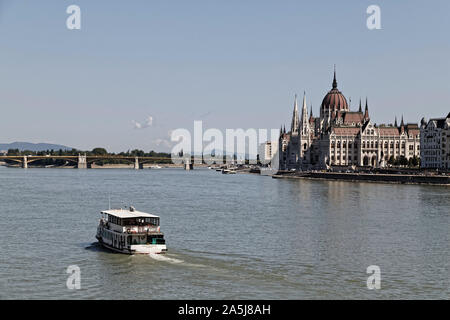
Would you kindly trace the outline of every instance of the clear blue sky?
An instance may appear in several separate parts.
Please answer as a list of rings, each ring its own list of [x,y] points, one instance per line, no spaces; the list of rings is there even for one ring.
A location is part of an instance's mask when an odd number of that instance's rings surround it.
[[[409,122],[419,122],[421,118],[444,116],[450,109],[450,1],[264,1],[260,0],[118,1],[56,0],[48,1],[0,0],[0,142],[26,141],[59,143],[82,149],[104,146],[112,152],[136,148],[148,150],[171,150],[160,141],[169,139],[168,132],[176,128],[192,128],[194,120],[204,120],[204,127],[227,128],[278,128],[283,123],[289,126],[294,93],[307,92],[308,107],[312,103],[316,116],[323,97],[331,87],[333,64],[337,65],[338,86],[347,98],[351,97],[353,109],[357,108],[358,98],[368,96],[372,120],[377,123],[393,122],[395,114]],[[71,4],[80,5],[82,13],[82,29],[71,31],[66,28],[66,7]],[[372,4],[380,5],[382,30],[368,30],[366,26],[366,8]],[[154,119],[150,126],[146,126],[145,121],[150,116]],[[142,124],[141,130],[134,127],[133,120]]]

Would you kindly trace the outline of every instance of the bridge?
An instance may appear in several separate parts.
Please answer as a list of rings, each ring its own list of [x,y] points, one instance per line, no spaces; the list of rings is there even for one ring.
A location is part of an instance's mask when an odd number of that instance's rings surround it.
[[[54,155],[47,155],[39,156],[35,155],[21,156],[0,156],[0,160],[9,160],[18,163],[23,168],[28,168],[29,164],[39,160],[53,159],[56,160],[64,160],[81,169],[86,169],[91,167],[93,163],[103,160],[116,160],[125,161],[130,163],[134,163],[134,169],[143,169],[143,165],[147,163],[168,162],[172,160],[171,158],[159,157],[130,156],[110,155],[83,155],[79,154],[78,156],[64,155],[60,156]],[[189,157],[183,161],[184,168],[187,170],[193,169],[193,162]]]

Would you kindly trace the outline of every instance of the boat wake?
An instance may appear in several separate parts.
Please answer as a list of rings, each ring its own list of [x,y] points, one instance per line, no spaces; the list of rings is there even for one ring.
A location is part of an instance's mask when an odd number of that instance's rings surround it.
[[[159,261],[161,261],[176,264],[183,263],[184,261],[179,259],[168,257],[164,254],[149,253],[148,256],[153,259]]]
[[[148,256],[153,259],[157,261],[159,261],[173,264],[177,265],[181,264],[185,267],[200,268],[204,268],[208,267],[207,265],[188,262],[184,260],[171,257],[170,256],[169,258],[167,254],[161,254],[152,253],[148,254]]]

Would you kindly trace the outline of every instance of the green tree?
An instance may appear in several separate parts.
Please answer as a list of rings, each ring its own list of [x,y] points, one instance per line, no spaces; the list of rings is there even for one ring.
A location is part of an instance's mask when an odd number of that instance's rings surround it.
[[[8,156],[15,156],[20,155],[20,153],[19,149],[9,149],[7,153]]]
[[[96,147],[98,148],[95,148],[90,152],[94,155],[107,155],[108,153],[106,149],[104,148]]]
[[[408,165],[408,161],[405,156],[402,155],[402,157],[401,155],[398,161],[398,164],[402,166],[406,166]]]
[[[395,165],[395,159],[393,155],[391,155],[388,161],[388,164],[393,165]]]

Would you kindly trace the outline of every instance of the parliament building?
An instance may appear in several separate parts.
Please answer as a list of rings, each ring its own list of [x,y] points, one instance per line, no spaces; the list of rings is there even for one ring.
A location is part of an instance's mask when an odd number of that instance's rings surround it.
[[[314,117],[312,107],[308,115],[306,103],[306,95],[303,96],[301,112],[299,112],[297,97],[295,98],[290,131],[286,133],[286,127],[282,128],[279,139],[279,170],[304,170],[327,169],[333,166],[358,167],[385,167],[389,159],[405,157],[407,159],[420,156],[420,130],[418,124],[405,124],[402,117],[400,125],[396,122],[392,125],[377,125],[371,122],[370,117],[368,103],[366,98],[364,112],[360,101],[358,111],[351,111],[345,97],[338,89],[335,70],[331,89],[324,97],[320,107],[320,113],[319,117]]]

